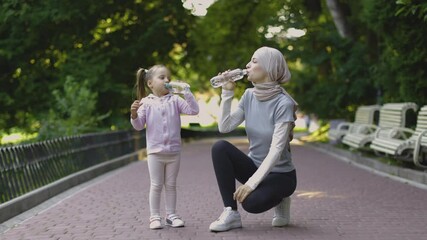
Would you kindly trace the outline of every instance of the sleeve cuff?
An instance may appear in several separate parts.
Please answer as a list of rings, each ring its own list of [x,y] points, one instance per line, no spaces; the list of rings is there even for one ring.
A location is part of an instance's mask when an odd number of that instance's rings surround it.
[[[222,96],[234,96],[234,90],[228,90],[222,89]]]

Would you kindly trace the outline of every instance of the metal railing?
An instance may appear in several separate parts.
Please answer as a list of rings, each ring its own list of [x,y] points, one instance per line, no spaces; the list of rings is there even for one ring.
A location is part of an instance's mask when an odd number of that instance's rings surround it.
[[[138,149],[145,148],[145,131],[138,132],[132,131],[118,131],[114,132],[99,133],[65,137],[39,142],[8,147],[0,148],[0,204],[71,174],[114,158],[133,152]]]

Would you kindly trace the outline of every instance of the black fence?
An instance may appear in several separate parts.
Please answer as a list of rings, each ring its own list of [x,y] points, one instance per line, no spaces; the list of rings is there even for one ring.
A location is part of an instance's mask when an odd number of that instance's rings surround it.
[[[138,132],[132,131],[116,131],[118,132],[99,133],[65,137],[40,142],[9,147],[0,148],[0,203],[2,203],[71,174],[114,158],[133,152],[137,149],[145,148],[145,131]]]
[[[9,147],[0,148],[0,204],[43,186],[76,172],[80,171],[103,162],[125,155],[146,147],[145,129],[142,131],[121,131],[80,135],[68,137],[64,137],[46,141]],[[240,130],[234,131],[228,134],[220,134],[216,131],[196,131],[182,129],[182,138],[189,139],[193,139],[209,137],[220,137],[234,135],[244,135],[244,130]]]

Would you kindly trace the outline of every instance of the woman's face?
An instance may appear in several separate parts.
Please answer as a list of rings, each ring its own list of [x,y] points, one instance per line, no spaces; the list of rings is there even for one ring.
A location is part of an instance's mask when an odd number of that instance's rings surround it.
[[[248,80],[254,83],[262,83],[270,81],[269,78],[268,74],[260,65],[256,57],[252,57],[251,61],[246,65],[246,67],[248,71]]]
[[[170,75],[169,71],[165,68],[160,68],[154,70],[153,77],[149,79],[147,83],[153,94],[160,97],[165,95],[169,93],[169,90],[165,88],[165,83],[169,83],[170,81]]]

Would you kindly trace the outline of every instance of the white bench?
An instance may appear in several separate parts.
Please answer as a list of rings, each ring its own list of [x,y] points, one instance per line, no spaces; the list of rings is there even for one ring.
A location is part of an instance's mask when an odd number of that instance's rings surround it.
[[[405,160],[413,160],[416,165],[422,167],[427,168],[427,163],[421,164],[424,160],[423,153],[424,152],[422,148],[426,148],[425,151],[427,151],[427,105],[423,106],[418,113],[417,120],[415,131],[411,129],[407,128],[392,128],[395,132],[395,137],[390,137],[379,135],[379,130],[377,134],[369,147],[377,152],[385,154],[390,155],[395,158]],[[415,153],[414,151],[417,145],[417,150]]]
[[[329,129],[328,133],[328,137],[330,141],[338,143],[341,142],[344,135],[350,132],[358,133],[359,132],[363,132],[365,128],[364,125],[370,125],[374,124],[375,116],[379,111],[381,107],[380,105],[370,105],[366,106],[362,106],[358,107],[355,114],[355,118],[354,122],[343,122],[338,124],[336,128]]]
[[[418,134],[418,136],[416,139],[413,155],[413,161],[415,165],[423,168],[427,168],[427,130],[424,130]]]
[[[344,136],[343,141],[344,144],[356,149],[367,148],[372,141],[376,136],[381,136],[387,138],[393,138],[398,132],[392,128],[400,128],[405,127],[406,121],[406,114],[408,110],[416,111],[418,107],[415,103],[409,102],[405,103],[391,103],[385,104],[381,107],[380,111],[379,122],[378,126],[374,125],[365,125],[364,133],[349,133]]]

